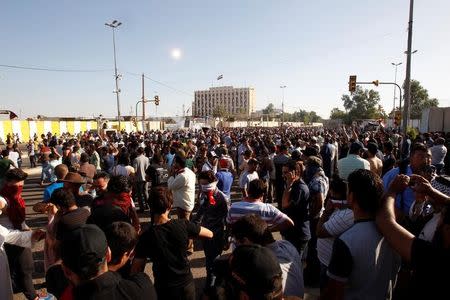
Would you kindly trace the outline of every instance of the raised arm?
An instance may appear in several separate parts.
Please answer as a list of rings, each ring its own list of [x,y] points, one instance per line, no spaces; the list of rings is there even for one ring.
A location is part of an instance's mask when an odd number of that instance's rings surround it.
[[[405,260],[409,262],[411,259],[411,249],[415,236],[397,223],[395,216],[395,210],[394,206],[395,202],[395,198],[397,194],[402,192],[408,185],[409,181],[409,177],[405,175],[397,175],[390,185],[384,197],[382,205],[376,217],[376,224],[380,231],[394,250]]]

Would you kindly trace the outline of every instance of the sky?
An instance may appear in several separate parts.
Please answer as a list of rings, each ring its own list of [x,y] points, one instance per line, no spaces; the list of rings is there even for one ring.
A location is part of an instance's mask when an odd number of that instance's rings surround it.
[[[147,114],[162,116],[181,115],[183,103],[187,111],[194,98],[194,92],[215,86],[254,87],[256,94],[256,109],[262,109],[272,102],[277,107],[281,107],[282,92],[279,86],[284,85],[285,109],[291,112],[301,109],[315,111],[326,119],[333,107],[343,108],[341,96],[348,91],[348,75],[358,75],[358,81],[394,81],[395,70],[391,63],[404,62],[399,66],[397,77],[401,84],[405,75],[409,0],[350,1],[318,0],[314,1],[294,0],[151,0],[116,1],[112,0],[3,0],[0,5],[0,65],[45,68],[65,71],[41,71],[0,67],[0,108],[13,110],[22,117],[49,116],[115,116],[117,112],[114,90],[112,32],[104,23],[117,19],[123,23],[116,31],[117,65],[122,78],[120,82],[122,115],[135,114],[135,105],[141,98],[141,73],[146,74],[145,93],[150,98],[157,94],[161,98],[157,111],[153,104],[146,104]],[[432,97],[439,98],[441,106],[450,106],[449,72],[450,66],[450,0],[416,0],[414,8],[413,49],[418,51],[412,56],[411,77],[420,81]],[[381,106],[390,111],[393,105],[393,87],[380,85]],[[172,56],[173,49],[179,49],[181,56],[177,59]],[[215,80],[222,73],[223,80]]]

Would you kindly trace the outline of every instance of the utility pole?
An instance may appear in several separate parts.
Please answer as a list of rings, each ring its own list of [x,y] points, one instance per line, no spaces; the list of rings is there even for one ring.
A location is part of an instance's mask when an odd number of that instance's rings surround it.
[[[403,127],[402,129],[405,135],[406,134],[407,128],[409,121],[410,117],[411,85],[410,86],[411,74],[411,58],[412,44],[413,22],[413,12],[414,0],[410,0],[409,22],[408,25],[408,37],[406,69],[405,88],[405,94],[403,122]]]
[[[145,99],[144,82],[144,72],[142,75],[142,107],[142,132],[145,132],[145,101],[146,103]]]
[[[121,91],[120,91],[118,82],[120,75],[118,75],[116,59],[116,55],[115,34],[115,30],[123,23],[116,21],[118,20],[114,20],[114,21],[110,23],[106,23],[104,24],[112,29],[113,42],[114,60],[115,81],[116,90],[113,92],[116,93],[117,109],[118,113],[118,117],[119,133],[121,129],[121,127],[120,129],[121,123],[120,102],[120,97],[119,95]]]

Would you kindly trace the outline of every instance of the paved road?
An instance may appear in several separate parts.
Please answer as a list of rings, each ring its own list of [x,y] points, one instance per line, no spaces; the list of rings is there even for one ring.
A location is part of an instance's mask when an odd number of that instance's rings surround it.
[[[29,175],[29,176],[25,183],[23,195],[26,203],[27,223],[31,228],[44,228],[47,223],[47,217],[42,214],[36,213],[32,210],[32,206],[36,203],[42,201],[43,189],[39,184],[40,167],[31,169],[26,167],[30,165],[28,163],[28,159],[24,159],[24,169]],[[204,266],[205,264],[204,254],[199,243],[196,243],[194,255],[190,256],[191,268],[195,281],[197,289],[197,295],[201,295],[201,290],[205,281],[206,274]],[[45,279],[43,256],[43,250],[44,244],[43,241],[35,244],[33,248],[33,254],[35,262],[35,272],[33,276],[35,285],[37,289],[44,289],[45,287],[44,283]],[[305,299],[318,299],[318,289],[306,289]],[[148,223],[149,219],[148,215],[145,213],[140,215],[140,219],[144,224]],[[233,189],[232,199],[235,200],[239,198],[238,189]],[[151,265],[147,263],[146,272],[151,278],[152,276]],[[20,300],[25,299],[22,294],[16,294],[13,300]],[[276,238],[280,238],[279,234],[275,234]]]

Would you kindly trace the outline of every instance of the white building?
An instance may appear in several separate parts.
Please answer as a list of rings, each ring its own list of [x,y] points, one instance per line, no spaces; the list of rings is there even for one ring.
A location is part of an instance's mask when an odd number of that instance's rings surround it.
[[[234,88],[231,86],[225,86],[223,87],[213,87],[208,90],[199,91],[195,91],[195,99],[192,107],[193,116],[205,117],[206,116],[213,116],[214,109],[221,106],[226,111],[228,115],[244,115],[249,116],[254,111],[255,105],[255,92],[254,88]]]

